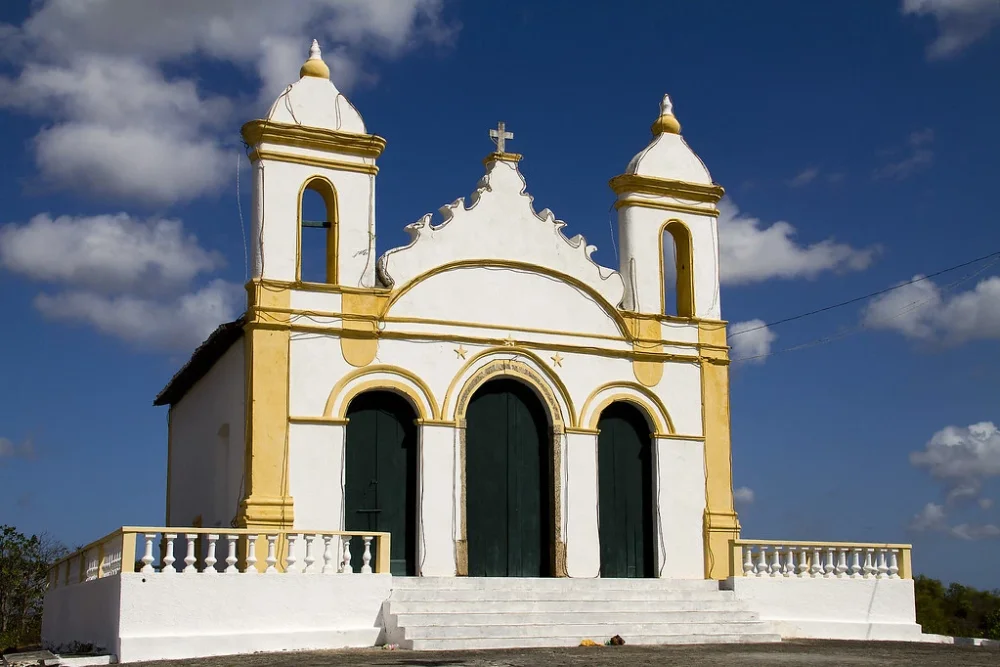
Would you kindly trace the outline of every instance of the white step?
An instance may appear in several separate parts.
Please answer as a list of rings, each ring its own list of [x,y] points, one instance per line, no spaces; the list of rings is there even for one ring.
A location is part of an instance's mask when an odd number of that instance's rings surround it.
[[[449,650],[498,649],[540,647],[567,647],[578,646],[583,639],[576,637],[509,637],[503,638],[454,639],[428,639],[414,640],[410,648],[418,650]],[[722,635],[690,635],[648,636],[626,640],[626,644],[639,645],[661,645],[743,643],[771,643],[780,641],[780,635],[774,634],[746,635],[742,634]],[[596,637],[592,640],[602,643],[607,639]]]
[[[750,609],[745,601],[725,598],[690,600],[617,600],[574,600],[569,607],[566,599],[542,600],[451,600],[447,599],[433,600],[418,599],[402,600],[391,597],[386,605],[390,614],[433,613],[473,613],[487,611],[501,613],[563,612],[570,611],[584,613],[598,612],[603,613],[633,612],[650,613],[674,612],[745,611]]]
[[[617,634],[626,639],[648,636],[670,636],[694,634],[700,635],[755,634],[766,634],[770,628],[768,624],[757,621],[748,623],[640,623],[636,624],[618,623],[521,625],[522,626],[503,625],[419,626],[405,627],[404,635],[407,640],[426,639],[467,639],[497,637],[540,637],[555,636],[584,638],[593,637],[607,638]]]
[[[581,624],[585,625],[602,624],[683,623],[745,623],[759,621],[759,615],[750,611],[733,612],[728,610],[651,612],[647,611],[612,612],[598,611],[590,612],[568,611],[555,612],[499,613],[492,611],[486,612],[462,613],[397,613],[397,625],[404,627],[431,626],[443,626],[564,625]]]
[[[600,578],[588,579],[555,578],[457,577],[393,577],[393,590],[400,590],[546,590],[584,590],[693,591],[719,592],[718,582],[710,580],[616,578],[604,579]]]
[[[434,589],[394,588],[390,596],[390,600],[407,601],[411,600],[432,601],[492,601],[515,600],[547,600],[571,602],[576,601],[601,600],[665,601],[696,600],[710,601],[734,599],[735,594],[731,591],[637,589],[633,590],[619,590],[572,588],[560,590],[554,588],[538,589]]]

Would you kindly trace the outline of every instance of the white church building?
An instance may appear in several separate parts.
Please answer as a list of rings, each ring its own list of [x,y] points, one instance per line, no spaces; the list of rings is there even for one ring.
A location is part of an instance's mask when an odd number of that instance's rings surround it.
[[[155,405],[168,406],[167,498],[164,526],[120,528],[52,566],[42,636],[52,649],[90,647],[128,661],[281,650],[397,644],[404,648],[570,646],[619,634],[629,643],[775,641],[790,637],[918,639],[909,545],[743,540],[733,502],[726,327],[720,304],[718,203],[724,192],[683,137],[669,98],[663,98],[650,141],[610,183],[616,198],[619,267],[602,267],[591,258],[595,248],[547,209],[536,212],[505,126],[489,131],[496,148],[469,170],[470,195],[443,206],[439,224],[428,214],[407,227],[410,243],[376,257],[375,187],[385,139],[369,133],[360,113],[336,87],[314,41],[309,58],[265,118],[242,126],[253,174],[252,272],[244,315],[214,331],[160,393]],[[324,202],[319,221],[304,214],[307,196]],[[323,258],[320,274],[305,276],[304,258]]]

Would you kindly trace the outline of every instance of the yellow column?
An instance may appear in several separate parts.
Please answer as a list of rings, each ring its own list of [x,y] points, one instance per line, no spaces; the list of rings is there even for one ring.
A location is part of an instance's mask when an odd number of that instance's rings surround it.
[[[289,287],[255,279],[247,284],[248,296],[247,321],[245,325],[246,412],[245,433],[245,486],[247,495],[241,502],[238,518],[238,526],[263,531],[293,527],[293,499],[289,494],[288,473],[288,414],[290,321],[287,313],[290,303]]]
[[[730,540],[739,538],[740,526],[734,506],[731,461],[730,415],[728,367],[729,363],[725,323],[701,321],[699,325],[700,360],[702,379],[703,422],[705,443],[706,483],[706,508],[704,516],[705,563],[706,579],[722,579],[728,577],[734,566]]]

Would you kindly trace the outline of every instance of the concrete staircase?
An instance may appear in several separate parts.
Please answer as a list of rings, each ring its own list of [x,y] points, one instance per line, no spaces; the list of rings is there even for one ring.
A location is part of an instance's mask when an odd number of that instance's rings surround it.
[[[392,593],[383,606],[386,643],[414,649],[467,649],[576,646],[587,637],[600,644],[618,633],[628,644],[676,644],[780,641],[780,636],[730,591],[721,591],[715,581],[692,580],[628,579],[559,579],[394,577]]]

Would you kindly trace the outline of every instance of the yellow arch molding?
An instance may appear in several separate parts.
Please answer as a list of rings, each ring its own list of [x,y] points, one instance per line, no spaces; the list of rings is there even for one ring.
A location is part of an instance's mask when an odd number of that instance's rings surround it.
[[[672,218],[662,224],[658,235],[659,243],[660,278],[660,313],[666,313],[665,269],[663,255],[663,237],[665,232],[670,234],[673,240],[675,249],[675,270],[676,274],[675,293],[677,316],[684,318],[695,318],[695,309],[693,241],[689,227],[681,220]]]
[[[541,372],[524,364],[530,373],[528,377],[516,376],[527,381],[529,378],[535,382],[535,389],[540,392],[544,401],[546,391],[550,392],[553,386],[565,404],[567,413],[565,420],[557,400],[555,407],[559,409],[551,416],[553,423],[561,422],[563,426],[572,428],[576,426],[575,412],[570,394],[560,378],[549,369],[538,355],[531,351],[517,346],[511,347],[506,346],[491,348],[481,351],[470,358],[455,375],[449,386],[444,399],[442,414],[446,416],[450,414],[453,399],[457,393],[467,385],[469,380],[464,381],[460,389],[458,385],[466,373],[476,362],[489,355],[500,354],[505,356],[497,361],[518,361],[515,356],[523,356],[535,362]],[[454,408],[455,414],[450,418],[456,421],[464,418],[464,405],[460,415],[457,403]],[[503,373],[497,372],[477,383],[476,388],[493,377],[499,377]],[[515,355],[513,359],[508,357]]]
[[[584,424],[583,428],[596,429],[599,421],[601,412],[612,403],[616,401],[624,401],[629,402],[643,410],[652,421],[656,435],[666,435],[675,433],[675,429],[669,414],[660,398],[653,392],[640,384],[619,381],[606,383],[594,390],[588,397],[584,403],[578,418],[578,423]],[[649,403],[639,400],[634,394],[630,394],[623,391],[616,391],[606,397],[598,399],[603,392],[616,389],[629,389],[642,395]],[[596,400],[601,400],[598,404],[594,405]],[[591,418],[586,419],[589,413]]]
[[[624,340],[632,341],[632,332],[620,311],[593,288],[584,282],[572,276],[544,266],[517,261],[493,259],[461,260],[441,265],[417,276],[394,291],[388,300],[382,313],[382,317],[388,314],[395,302],[421,282],[442,273],[457,269],[466,268],[493,267],[523,270],[553,277],[572,285],[591,297],[609,316],[616,324]]]
[[[306,190],[311,190],[319,194],[324,200],[327,219],[330,223],[326,237],[326,268],[325,275],[327,284],[337,284],[338,280],[339,248],[339,218],[338,199],[335,186],[329,179],[321,175],[316,174],[306,178],[298,193],[298,206],[296,236],[296,280],[301,283],[302,257],[302,208],[303,198]]]
[[[348,373],[335,384],[329,395],[324,408],[324,415],[328,417],[344,418],[351,399],[362,392],[381,388],[403,394],[412,401],[420,419],[427,420],[441,420],[441,412],[430,388],[423,380],[411,372],[398,366],[386,365],[373,365]],[[352,382],[365,376],[380,373],[409,381],[418,388],[419,392],[410,385],[393,378],[373,378],[353,386],[345,393],[345,388]],[[340,395],[344,395],[339,412],[334,415],[334,407]],[[429,406],[429,414],[425,406]]]

